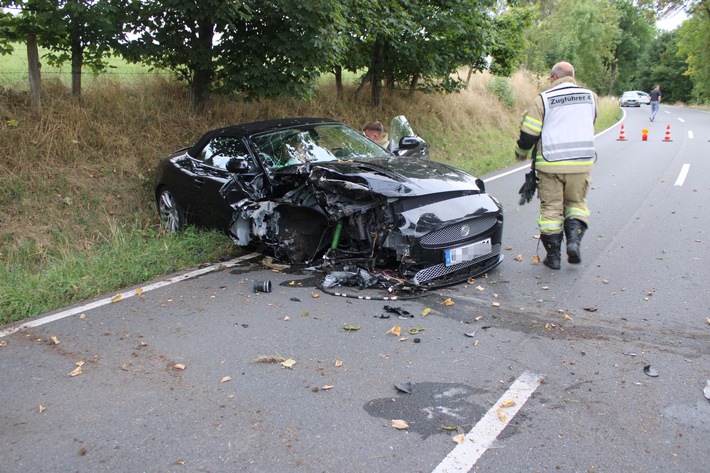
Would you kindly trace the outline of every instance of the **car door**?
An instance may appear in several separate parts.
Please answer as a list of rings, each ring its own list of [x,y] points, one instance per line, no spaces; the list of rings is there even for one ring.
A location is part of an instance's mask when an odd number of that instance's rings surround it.
[[[232,210],[219,192],[221,188],[230,177],[230,173],[226,170],[227,162],[233,158],[245,159],[249,164],[249,170],[243,175],[247,179],[256,175],[257,168],[252,157],[243,141],[239,138],[233,137],[218,137],[211,140],[203,149],[195,160],[194,174],[193,181],[198,190],[193,196],[189,209],[185,209],[189,214],[188,220],[199,225],[223,229],[227,229],[231,220]]]

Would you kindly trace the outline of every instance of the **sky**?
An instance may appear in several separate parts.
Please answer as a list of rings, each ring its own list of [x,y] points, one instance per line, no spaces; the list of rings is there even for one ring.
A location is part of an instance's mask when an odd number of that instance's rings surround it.
[[[656,26],[660,29],[668,31],[671,31],[678,27],[687,17],[686,13],[682,10],[672,16],[656,22]]]

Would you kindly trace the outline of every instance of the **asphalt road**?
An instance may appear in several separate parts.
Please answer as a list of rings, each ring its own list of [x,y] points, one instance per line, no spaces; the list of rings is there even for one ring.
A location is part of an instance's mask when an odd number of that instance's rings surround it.
[[[488,190],[502,201],[505,211],[505,262],[485,277],[413,300],[371,301],[331,296],[314,289],[314,276],[270,270],[253,257],[125,290],[118,301],[115,295],[34,319],[27,325],[0,328],[0,471],[301,472],[480,471],[503,472],[705,472],[710,454],[710,402],[702,394],[710,375],[710,215],[706,204],[710,199],[710,114],[665,106],[652,124],[646,107],[626,110],[624,142],[617,126],[596,138],[599,156],[589,197],[593,220],[582,245],[583,264],[552,271],[532,261],[537,249],[537,201],[519,207],[517,192],[524,174],[519,167],[486,177]],[[271,280],[273,292],[253,293],[254,281]],[[384,306],[406,310],[414,317],[401,319]],[[392,420],[406,421],[408,429],[394,429]],[[643,127],[649,128],[648,141],[640,140]],[[274,360],[296,361],[290,368]],[[388,332],[399,325],[400,337]]]

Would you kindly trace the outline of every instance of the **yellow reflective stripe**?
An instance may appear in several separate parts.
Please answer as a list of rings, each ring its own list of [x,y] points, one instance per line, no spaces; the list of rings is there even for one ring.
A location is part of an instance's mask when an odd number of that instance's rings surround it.
[[[516,146],[515,153],[516,155],[521,156],[528,156],[530,150],[525,150],[521,148],[518,146]]]
[[[557,232],[562,231],[563,226],[563,222],[558,220],[548,221],[538,219],[538,225],[540,230],[543,231],[547,230],[548,231],[553,231]]]
[[[594,159],[592,158],[584,160],[552,161],[554,162],[547,161],[541,156],[537,156],[536,161],[536,166],[579,166],[594,165]]]
[[[522,126],[526,128],[528,128],[537,133],[540,133],[542,128],[542,121],[538,120],[535,119],[529,116],[525,116]]]
[[[572,208],[568,208],[565,212],[565,218],[573,218],[579,216],[586,217],[590,217],[590,213],[589,210],[578,208],[570,207]]]

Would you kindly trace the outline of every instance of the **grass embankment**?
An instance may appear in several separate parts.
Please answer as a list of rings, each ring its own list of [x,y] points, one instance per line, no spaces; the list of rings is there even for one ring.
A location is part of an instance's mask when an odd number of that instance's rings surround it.
[[[514,164],[512,151],[521,114],[537,91],[537,84],[521,73],[510,80],[509,107],[489,91],[489,75],[474,76],[468,91],[450,96],[417,94],[412,98],[396,93],[385,96],[383,109],[374,112],[367,104],[366,94],[353,99],[351,86],[344,101],[337,100],[333,86],[324,85],[312,103],[289,100],[267,100],[247,105],[224,97],[212,97],[205,115],[192,114],[185,88],[161,76],[136,76],[130,81],[97,78],[84,88],[81,103],[72,98],[65,84],[56,79],[43,81],[42,113],[31,112],[25,86],[0,88],[0,243],[0,324],[16,321],[215,259],[238,252],[223,233],[191,230],[178,236],[166,235],[160,231],[153,195],[153,171],[159,157],[191,143],[211,128],[253,120],[293,116],[322,116],[335,118],[358,128],[373,118],[388,123],[392,116],[406,114],[415,130],[431,144],[431,159],[449,163],[480,175]],[[618,107],[610,107],[609,115],[616,115]]]

